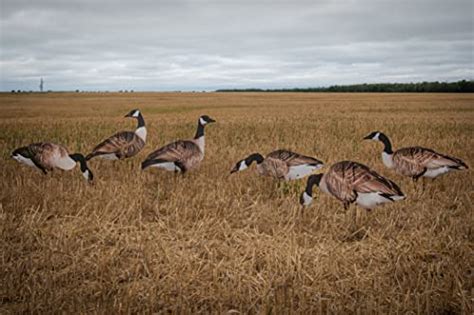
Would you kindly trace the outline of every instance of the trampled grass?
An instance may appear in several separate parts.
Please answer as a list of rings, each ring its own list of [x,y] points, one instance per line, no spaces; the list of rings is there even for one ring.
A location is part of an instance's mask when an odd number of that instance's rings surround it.
[[[447,94],[260,94],[180,93],[76,94],[0,94],[0,225],[1,229],[0,308],[2,313],[46,313],[57,312],[80,313],[155,312],[192,313],[422,313],[426,314],[473,313],[474,223],[473,206],[474,190],[472,170],[453,173],[427,184],[425,192],[415,191],[410,180],[399,176],[384,168],[380,159],[381,144],[362,140],[370,131],[381,130],[391,137],[394,147],[421,145],[462,158],[469,166],[474,167],[474,96]],[[362,162],[398,183],[408,196],[407,200],[366,212],[359,208],[355,231],[351,216],[335,199],[315,191],[315,203],[303,211],[297,202],[306,180],[282,184],[257,176],[253,169],[230,176],[229,172],[235,162],[253,152],[267,153],[278,148],[285,148],[322,159],[327,165],[346,159]],[[89,163],[96,177],[94,185],[88,185],[77,170],[70,172],[55,171],[47,177],[8,158],[14,148],[34,142],[46,140],[66,145],[70,150],[87,153],[100,141],[117,131],[135,128],[135,123],[122,117],[132,108],[141,108],[148,127],[148,143],[136,158],[116,162],[93,160]],[[190,138],[194,135],[197,119],[202,114],[208,114],[218,122],[206,128],[206,156],[199,170],[181,177],[151,169],[141,173],[140,162],[155,148],[178,138]]]

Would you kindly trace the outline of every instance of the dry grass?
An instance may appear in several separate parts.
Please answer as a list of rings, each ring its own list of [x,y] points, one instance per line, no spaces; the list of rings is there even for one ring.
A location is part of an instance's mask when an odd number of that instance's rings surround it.
[[[0,313],[30,312],[35,313],[67,312],[72,313],[160,312],[267,313],[422,313],[426,314],[473,313],[473,203],[474,191],[472,170],[450,174],[428,185],[423,195],[415,191],[410,181],[386,170],[380,161],[381,145],[360,140],[372,130],[383,130],[393,139],[394,146],[423,145],[464,159],[470,166],[474,166],[474,96],[446,94],[207,94],[136,93],[132,94],[62,94],[0,95],[0,224],[1,230]],[[397,182],[409,197],[406,201],[389,205],[368,213],[359,210],[357,226],[365,233],[351,234],[351,217],[335,199],[317,193],[314,205],[302,213],[297,199],[305,180],[281,185],[257,176],[252,170],[229,176],[229,171],[236,161],[255,151],[266,153],[277,148],[286,148],[317,157],[329,164],[346,159],[363,162]],[[143,152],[131,160],[114,162],[94,160],[89,163],[97,178],[95,185],[87,185],[78,171],[53,173],[47,177],[8,158],[15,147],[44,139],[63,144],[72,150],[86,153],[99,141],[118,130],[133,129],[135,124],[121,117],[134,107],[141,108],[149,128],[149,140]],[[192,137],[199,114],[207,114],[219,121],[207,128],[206,157],[199,170],[182,177],[154,170],[140,172],[140,162],[154,148],[175,139]]]

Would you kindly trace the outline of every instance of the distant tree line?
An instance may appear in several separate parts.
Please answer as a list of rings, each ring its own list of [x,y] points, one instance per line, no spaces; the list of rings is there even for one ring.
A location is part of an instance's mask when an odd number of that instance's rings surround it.
[[[411,92],[454,93],[474,93],[474,80],[462,80],[455,82],[437,82],[401,83],[381,83],[365,84],[343,85],[335,85],[327,87],[299,88],[267,89],[250,88],[246,89],[220,89],[215,92],[385,92]]]

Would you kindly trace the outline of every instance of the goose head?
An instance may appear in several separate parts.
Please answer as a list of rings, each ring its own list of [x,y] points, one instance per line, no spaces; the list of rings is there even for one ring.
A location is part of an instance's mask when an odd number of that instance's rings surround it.
[[[372,132],[362,139],[365,140],[380,140],[380,136],[384,134],[379,131],[376,131]]]
[[[231,174],[232,174],[236,172],[242,171],[248,168],[248,166],[245,159],[238,161],[233,168],[232,167]]]
[[[11,154],[10,157],[16,161],[24,163],[31,160],[30,155],[29,157],[27,147],[16,148]],[[31,163],[32,165],[32,162]]]
[[[201,124],[203,126],[207,125],[207,124],[216,122],[215,120],[211,118],[207,115],[204,115],[200,116],[199,120],[199,124]]]
[[[127,115],[124,116],[127,118],[138,118],[141,114],[139,109],[135,109],[131,110]]]
[[[299,201],[301,205],[305,207],[311,205],[311,204],[313,200],[313,193],[312,195],[313,186],[315,185],[319,187],[323,174],[315,174],[308,177],[306,188],[304,192],[300,195],[300,199]]]

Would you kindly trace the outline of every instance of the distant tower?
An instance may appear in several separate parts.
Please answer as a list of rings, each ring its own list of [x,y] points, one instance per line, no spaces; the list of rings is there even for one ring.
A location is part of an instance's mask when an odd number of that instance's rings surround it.
[[[40,92],[43,92],[43,88],[44,82],[42,77],[40,80],[39,89],[40,87]]]

